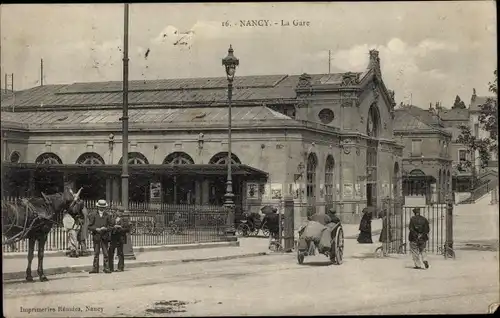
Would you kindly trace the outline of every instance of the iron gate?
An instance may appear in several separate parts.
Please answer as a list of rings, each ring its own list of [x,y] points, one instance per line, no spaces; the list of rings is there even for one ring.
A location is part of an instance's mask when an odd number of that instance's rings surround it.
[[[381,244],[388,254],[392,253],[405,254],[409,251],[409,243],[408,239],[409,231],[409,225],[414,209],[420,209],[420,215],[425,217],[429,222],[430,231],[428,237],[426,249],[428,253],[434,253],[446,256],[454,257],[453,248],[453,228],[452,224],[453,206],[452,202],[421,205],[404,205],[404,199],[398,199],[394,200],[386,199],[383,203],[381,214],[383,226],[381,236],[385,236],[385,242]],[[389,232],[383,229],[389,228]]]

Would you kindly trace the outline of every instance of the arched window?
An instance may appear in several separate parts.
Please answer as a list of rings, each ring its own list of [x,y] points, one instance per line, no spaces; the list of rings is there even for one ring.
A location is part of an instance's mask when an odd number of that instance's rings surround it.
[[[149,163],[146,157],[142,154],[138,152],[131,152],[129,153],[128,154],[128,163],[131,164],[149,164]],[[123,158],[121,158],[119,162],[119,164],[121,164]]]
[[[188,164],[194,164],[194,161],[187,153],[183,152],[174,152],[170,154],[164,159],[163,164],[171,164],[175,165]]]
[[[14,151],[10,156],[10,162],[13,163],[19,163],[20,161],[20,153],[16,151]]]
[[[332,156],[328,155],[325,165],[325,201],[327,205],[327,209],[331,208],[333,207],[334,195],[334,160]]]
[[[99,154],[92,152],[88,152],[79,156],[79,157],[76,162],[77,164],[90,165],[100,165],[104,164],[104,160]]]
[[[446,195],[451,194],[451,181],[450,183],[451,179],[450,172],[448,169],[446,176]]]
[[[394,163],[393,176],[393,198],[399,198],[401,194],[399,190],[399,178],[400,180],[399,173],[399,166],[398,162],[396,162]]]
[[[315,200],[316,194],[316,177],[317,159],[316,155],[314,153],[310,153],[308,157],[307,164],[307,186],[306,190],[307,192],[307,196],[308,200],[310,198]]]
[[[227,160],[228,154],[227,152],[220,152],[212,157],[209,161],[209,164],[227,164]],[[237,156],[233,153],[231,155],[231,163],[234,164],[241,164],[241,162]]]
[[[380,125],[380,115],[378,109],[376,105],[372,105],[369,110],[367,122],[367,135],[373,137],[378,137],[379,133]]]
[[[37,158],[35,161],[36,164],[62,164],[62,161],[56,154],[48,152],[46,153],[44,153],[37,157]]]
[[[438,202],[441,203],[442,201],[443,195],[443,183],[444,179],[442,170],[440,169],[439,168],[438,177],[438,183],[437,187],[438,195]]]

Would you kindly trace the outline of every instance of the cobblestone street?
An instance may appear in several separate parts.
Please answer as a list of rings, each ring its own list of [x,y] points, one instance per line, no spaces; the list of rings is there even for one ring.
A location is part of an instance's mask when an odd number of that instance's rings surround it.
[[[73,316],[134,316],[171,314],[182,315],[233,315],[340,314],[451,313],[486,313],[489,305],[498,300],[498,260],[496,252],[463,251],[454,262],[435,255],[430,256],[431,269],[427,270],[413,270],[410,257],[401,256],[379,259],[359,257],[348,259],[340,266],[329,265],[323,255],[307,258],[304,266],[298,265],[294,254],[265,256],[247,259],[213,262],[189,263],[181,265],[138,268],[121,273],[90,275],[86,273],[58,275],[47,283],[13,283],[4,285],[4,315],[8,317],[26,316],[27,307],[52,308],[51,316],[67,316],[68,312],[57,310],[80,308],[82,312],[71,312]],[[47,316],[47,312],[32,312],[30,316]],[[98,310],[89,312],[86,308]]]

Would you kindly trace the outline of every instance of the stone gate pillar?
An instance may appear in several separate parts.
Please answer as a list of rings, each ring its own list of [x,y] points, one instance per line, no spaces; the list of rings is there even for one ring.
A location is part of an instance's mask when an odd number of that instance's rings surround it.
[[[295,243],[294,219],[294,202],[292,196],[286,195],[283,200],[284,204],[284,248],[285,252],[291,252],[294,247]]]

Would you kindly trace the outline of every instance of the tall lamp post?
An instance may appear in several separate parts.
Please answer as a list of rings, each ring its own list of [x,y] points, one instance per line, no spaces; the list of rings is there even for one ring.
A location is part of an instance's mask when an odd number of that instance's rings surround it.
[[[125,218],[129,216],[129,205],[128,201],[129,189],[128,156],[128,81],[128,41],[129,33],[128,35],[129,27],[129,4],[125,2],[124,13],[124,27],[123,62],[123,114],[121,119],[122,121],[122,166],[121,183],[122,207]],[[129,259],[135,259],[130,232],[127,235],[127,241],[124,247],[124,258]]]
[[[222,64],[225,68],[228,84],[228,146],[227,169],[227,176],[225,200],[224,205],[228,210],[227,227],[226,234],[228,235],[234,236],[235,232],[234,223],[234,196],[232,188],[232,184],[231,163],[232,159],[231,144],[231,125],[232,115],[231,110],[233,82],[236,68],[239,64],[239,60],[233,55],[233,47],[230,45],[227,56],[222,60]]]

